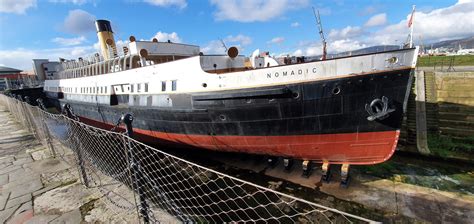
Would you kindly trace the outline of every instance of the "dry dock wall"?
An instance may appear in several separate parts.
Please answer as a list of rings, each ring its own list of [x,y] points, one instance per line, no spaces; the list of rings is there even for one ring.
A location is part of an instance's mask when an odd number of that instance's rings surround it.
[[[422,71],[418,71],[414,79],[424,78],[424,88],[425,100],[424,102],[426,110],[426,125],[428,134],[439,134],[452,137],[459,138],[474,136],[474,71],[464,72],[453,72],[423,71],[424,75],[420,75]],[[417,109],[417,105],[421,102],[416,101],[416,94],[421,92],[416,89],[415,83],[421,83],[414,81],[407,108],[407,112],[404,119],[401,137],[401,144],[408,146],[417,146],[417,123],[416,119],[420,112]]]
[[[437,104],[432,107],[434,113],[427,114],[431,119],[431,123],[430,125],[432,130],[438,130],[440,134],[452,136],[474,136],[474,72],[435,72],[433,73],[427,73],[432,76],[428,78],[434,80],[434,83],[428,83],[427,93],[430,97],[432,102],[428,101],[427,104]]]

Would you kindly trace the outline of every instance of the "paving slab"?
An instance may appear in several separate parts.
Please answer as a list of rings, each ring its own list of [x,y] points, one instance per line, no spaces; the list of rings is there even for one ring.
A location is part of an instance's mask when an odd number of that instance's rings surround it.
[[[65,213],[53,220],[48,223],[53,224],[59,224],[76,223],[81,223],[83,219],[81,213],[79,209],[78,209],[73,210],[73,211]]]
[[[19,207],[15,213],[16,214],[22,213],[29,210],[33,210],[33,201],[30,200],[30,201],[24,203]]]
[[[9,209],[8,208],[14,207],[18,205],[21,205],[27,202],[31,202],[32,200],[32,196],[31,194],[27,194],[16,198],[10,199],[8,201],[5,207],[5,208]]]
[[[43,184],[48,185],[59,183],[67,184],[68,183],[77,182],[79,179],[79,175],[77,169],[66,169],[68,170],[63,170],[58,172],[52,173],[47,173],[41,174],[41,177]]]
[[[0,163],[0,170],[8,167],[14,164],[11,162],[7,162],[5,163]]]
[[[27,155],[29,156],[27,156],[23,158],[16,158],[18,159],[14,161],[13,164],[16,165],[22,165],[24,164],[33,162],[33,158],[32,160],[31,156]]]
[[[24,169],[22,168],[23,169],[18,169],[9,173],[9,182],[14,182],[22,180],[23,181],[35,179],[39,178],[39,175],[32,172]]]
[[[11,189],[11,193],[10,198],[14,198],[27,194],[29,194],[43,188],[43,184],[41,183],[40,179],[35,179],[30,182],[22,184],[21,187],[22,188]]]
[[[57,188],[47,192],[39,196],[34,199],[34,209],[36,213],[41,214],[53,214],[64,213],[72,211],[79,208],[83,205],[89,202],[98,198],[95,189],[85,189],[83,185],[79,183],[75,183],[69,185]]]
[[[33,210],[27,210],[20,213],[15,213],[7,222],[7,224],[22,224],[29,220],[33,217],[34,213]]]
[[[2,192],[4,193],[0,194],[0,211],[5,209],[6,204],[8,200],[10,192]]]
[[[18,169],[22,169],[22,167],[20,166],[14,165],[10,165],[12,166],[9,166],[5,168],[0,170],[0,175],[7,174],[14,171]]]
[[[2,211],[0,211],[0,223],[5,223],[14,213],[20,206],[21,205],[17,205],[17,206],[7,209],[6,209]]]
[[[43,224],[48,223],[53,220],[60,216],[58,215],[36,215],[32,217],[32,218],[25,222],[25,224]]]
[[[32,193],[33,197],[36,197],[48,191],[52,190],[61,186],[63,184],[59,182],[58,183],[54,183],[44,187],[44,188],[41,189]]]
[[[25,164],[23,166],[24,169],[32,172],[39,173],[45,173],[62,171],[71,167],[70,165],[63,161],[55,158],[48,158],[48,159],[36,161],[31,163]]]
[[[2,174],[4,175],[0,175],[0,186],[7,184],[9,179],[8,178],[8,174]]]
[[[14,161],[14,157],[12,156],[3,156],[5,157],[1,157],[0,160],[0,164],[8,163],[12,163]]]

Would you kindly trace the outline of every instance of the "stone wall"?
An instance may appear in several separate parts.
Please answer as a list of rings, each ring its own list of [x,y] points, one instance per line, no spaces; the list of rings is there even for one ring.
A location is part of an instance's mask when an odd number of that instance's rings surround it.
[[[474,72],[434,72],[432,76],[434,79],[434,83],[426,82],[427,96],[427,105],[433,105],[433,110],[437,110],[437,113],[426,113],[429,120],[438,120],[433,122],[428,121],[429,130],[435,129],[436,125],[439,132],[444,135],[457,136],[474,136]]]

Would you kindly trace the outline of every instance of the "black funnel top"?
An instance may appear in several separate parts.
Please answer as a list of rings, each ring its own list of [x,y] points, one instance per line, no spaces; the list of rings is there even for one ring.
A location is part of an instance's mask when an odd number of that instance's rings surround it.
[[[95,22],[97,32],[107,31],[109,32],[113,32],[111,26],[110,21],[106,20],[96,20],[96,24]]]

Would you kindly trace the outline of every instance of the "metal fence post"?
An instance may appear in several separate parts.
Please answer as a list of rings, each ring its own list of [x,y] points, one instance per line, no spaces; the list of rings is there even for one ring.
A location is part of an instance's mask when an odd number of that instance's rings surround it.
[[[137,153],[134,150],[129,139],[127,139],[127,143],[128,151],[127,149],[128,157],[130,160],[132,179],[132,184],[134,188],[138,194],[140,203],[139,207],[139,211],[143,218],[144,223],[149,223],[150,219],[148,215],[148,203],[147,205],[145,194],[142,188],[139,187],[144,183],[143,173],[140,168],[140,166],[134,155]],[[132,128],[133,116],[130,114],[126,114],[121,117],[122,122],[125,124],[127,136],[131,139],[133,136],[133,126]]]
[[[52,143],[52,138],[51,140],[50,132],[45,119],[41,119],[41,121],[40,121],[45,131],[46,138],[46,142],[52,154],[53,158],[56,158],[56,153],[54,147]],[[46,111],[46,109],[44,106],[42,99],[39,98],[36,100],[38,104],[40,109],[44,111]]]
[[[88,187],[89,187],[89,183],[84,165],[84,161],[82,155],[82,149],[81,144],[77,136],[74,132],[73,135],[73,139],[72,137],[73,143],[76,147],[77,150],[76,151],[78,159],[79,167],[80,172],[85,186]],[[71,106],[69,104],[65,104],[62,109],[63,109],[63,113],[65,113],[68,118],[73,119],[75,118],[71,110]],[[72,132],[75,130],[71,129],[71,133]]]

